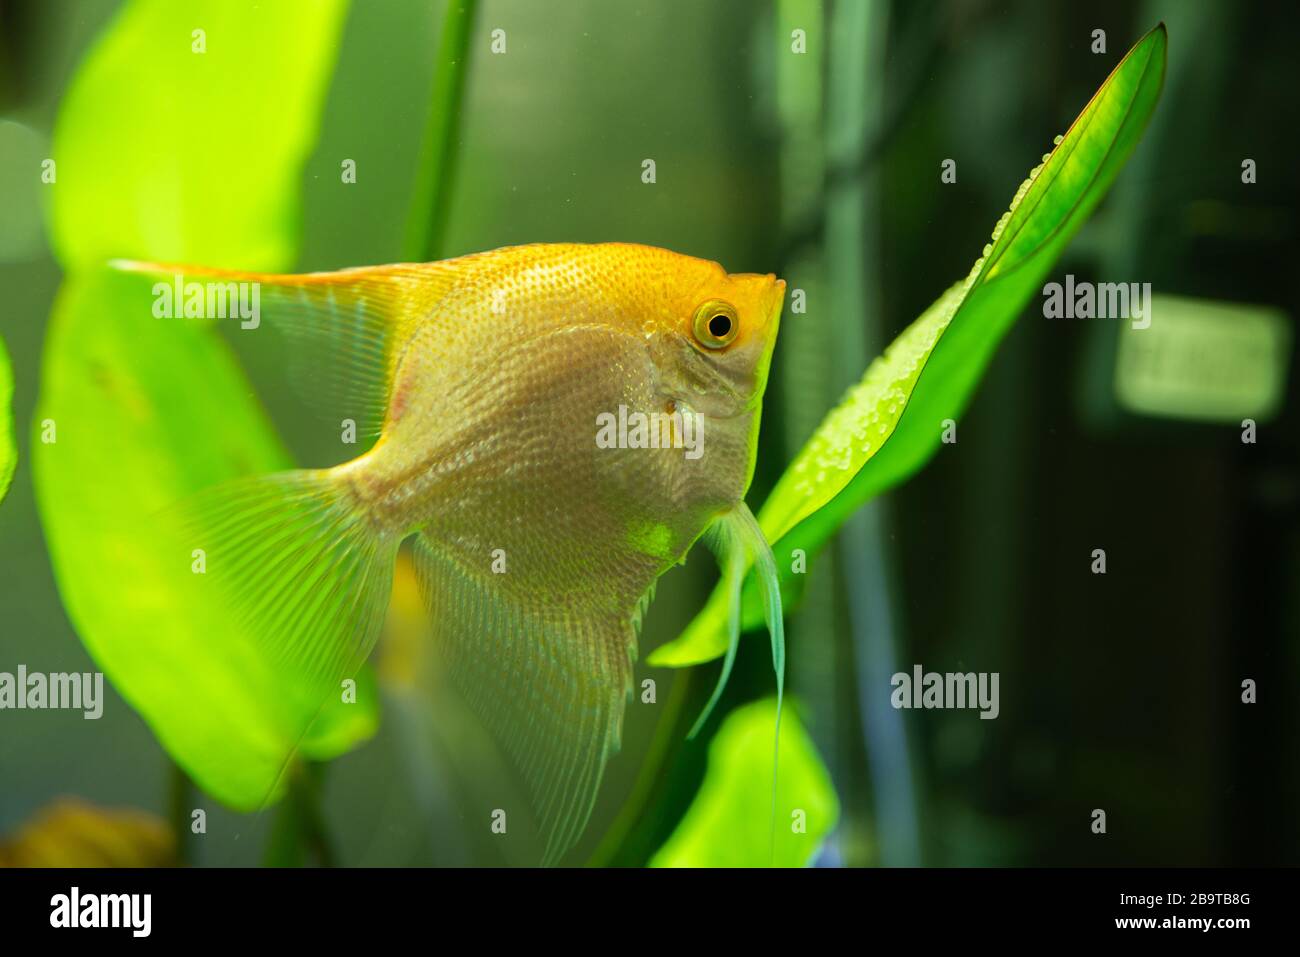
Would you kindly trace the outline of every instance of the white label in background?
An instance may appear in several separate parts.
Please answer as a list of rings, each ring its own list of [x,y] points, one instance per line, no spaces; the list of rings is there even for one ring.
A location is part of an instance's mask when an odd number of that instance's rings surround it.
[[[1259,420],[1271,418],[1283,398],[1290,343],[1290,323],[1285,313],[1270,307],[1158,295],[1153,297],[1151,312],[1157,318],[1142,331],[1121,326],[1115,372],[1115,397],[1123,408],[1138,414],[1215,422],[1235,422],[1247,417]]]

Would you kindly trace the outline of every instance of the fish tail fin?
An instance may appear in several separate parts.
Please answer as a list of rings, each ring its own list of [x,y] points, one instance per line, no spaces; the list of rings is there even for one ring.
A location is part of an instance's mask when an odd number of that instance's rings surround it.
[[[217,597],[228,611],[230,624],[281,677],[285,695],[314,704],[313,714],[365,660],[376,641],[388,605],[400,536],[371,522],[340,468],[290,471],[235,480],[211,488],[178,506],[176,527],[196,562],[202,556],[201,575],[194,575],[195,587],[218,589]]]

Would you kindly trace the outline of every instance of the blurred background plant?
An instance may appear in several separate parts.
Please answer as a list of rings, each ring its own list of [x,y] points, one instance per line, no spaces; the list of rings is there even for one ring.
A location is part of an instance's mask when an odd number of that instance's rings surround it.
[[[545,240],[643,241],[718,260],[733,270],[777,271],[805,294],[806,313],[787,308],[751,504],[760,505],[828,409],[880,350],[968,268],[1015,187],[1138,37],[1163,18],[1173,39],[1164,104],[1115,192],[1051,271],[1230,303],[1228,340],[1251,314],[1264,331],[1237,351],[1250,359],[1213,375],[1277,385],[1245,407],[1147,403],[1123,377],[1124,337],[1116,323],[1044,321],[1031,304],[994,360],[953,445],[909,484],[855,514],[811,572],[789,631],[795,714],[782,738],[783,800],[810,813],[807,835],[780,864],[1260,863],[1296,860],[1296,575],[1300,568],[1292,287],[1283,268],[1296,246],[1292,129],[1276,121],[1296,86],[1294,13],[1258,26],[1249,6],[1226,2],[1061,4],[839,2],[604,4],[450,3],[191,5],[0,2],[0,329],[14,356],[16,421],[34,436],[0,516],[0,669],[105,670],[119,694],[95,723],[74,712],[0,712],[0,833],[15,831],[58,793],[170,815],[177,856],[191,863],[457,864],[526,860],[462,818],[477,779],[463,764],[477,749],[473,728],[443,700],[409,577],[399,573],[388,637],[353,706],[315,727],[303,766],[277,812],[253,813],[295,728],[291,677],[207,640],[216,609],[184,616],[151,590],[140,524],[150,505],[223,474],[340,459],[337,429],[323,429],[283,383],[281,353],[217,334],[158,337],[101,262],[128,255],[253,268],[327,269]],[[723,705],[699,741],[683,741],[714,675],[642,665],[656,700],[630,704],[625,741],[574,863],[742,863],[769,822],[770,739],[757,748],[772,682],[767,658],[747,641]],[[888,707],[888,674],[918,661],[933,670],[1000,671],[1005,695],[997,722],[965,712],[898,712]],[[698,556],[663,581],[643,633],[643,656],[679,636],[706,600],[712,562]],[[1096,841],[1087,826],[1092,807],[1107,808],[1116,840]],[[158,742],[185,757],[202,790],[171,768]],[[1240,705],[1240,682],[1267,678],[1258,705]],[[208,688],[177,683],[207,654]],[[1258,418],[1260,441],[1244,446],[1238,419]],[[1107,576],[1088,572],[1095,547],[1111,555]],[[207,810],[206,834],[188,833],[190,808]],[[40,423],[57,421],[60,442],[42,449]],[[943,160],[955,160],[956,182],[941,182]],[[1263,320],[1240,304],[1273,306]],[[1243,184],[1243,159],[1261,172]]]

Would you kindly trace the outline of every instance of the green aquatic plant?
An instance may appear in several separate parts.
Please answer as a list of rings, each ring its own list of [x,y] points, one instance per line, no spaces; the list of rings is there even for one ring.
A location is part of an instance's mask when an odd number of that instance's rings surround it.
[[[788,708],[781,717],[778,785],[775,800],[775,827],[770,830],[773,799],[767,789],[756,782],[771,781],[774,770],[772,731],[779,710],[775,697],[738,707],[729,713],[710,743],[707,772],[694,800],[670,838],[649,862],[656,867],[724,867],[766,865],[801,868],[810,862],[839,819],[839,803],[828,772],[799,717],[798,707]]]
[[[409,261],[431,261],[443,258],[443,246],[453,187],[465,78],[468,71],[469,42],[475,20],[478,0],[449,0],[444,13],[427,120],[420,149],[420,163],[406,227],[405,254]]]
[[[893,342],[826,418],[781,477],[757,515],[763,531],[772,544],[788,603],[798,598],[805,564],[857,508],[919,470],[940,446],[944,431],[962,415],[993,353],[1063,250],[1102,199],[1139,141],[1159,99],[1165,71],[1167,35],[1161,23],[1130,50],[1050,152],[1021,185],[968,276],[950,288]],[[649,655],[651,665],[683,667],[708,661],[727,652],[727,596],[721,584],[682,635]],[[761,623],[763,611],[757,585],[751,574],[745,586],[744,621],[747,628]]]
[[[316,138],[325,91],[332,72],[347,4],[344,0],[256,6],[207,0],[180,5],[152,0],[127,2],[82,62],[60,106],[52,144],[59,174],[49,210],[51,242],[63,269],[97,268],[114,257],[164,258],[170,261],[236,262],[250,268],[284,268],[292,264],[300,238],[300,171]],[[179,136],[176,123],[188,120]]]
[[[10,485],[17,462],[17,450],[14,437],[11,405],[13,394],[13,384],[12,369],[3,340],[0,340],[0,502],[4,499]]]
[[[147,287],[104,270],[104,261],[117,256],[288,267],[299,243],[298,181],[312,145],[346,7],[340,2],[258,8],[212,1],[178,7],[154,0],[138,0],[125,6],[81,65],[60,108],[52,147],[60,174],[49,211],[54,250],[67,274],[49,321],[36,419],[53,421],[55,442],[32,441],[32,462],[36,496],[62,601],[85,646],[122,696],[138,711],[167,750],[201,788],[234,808],[253,809],[280,794],[286,758],[297,746],[306,758],[333,758],[371,735],[377,723],[376,697],[367,671],[359,675],[354,704],[335,699],[313,722],[321,703],[309,700],[300,677],[250,646],[221,640],[225,609],[188,603],[166,585],[175,562],[198,558],[162,554],[150,534],[160,510],[217,481],[290,467],[291,461],[225,342],[214,329],[177,321],[159,336]],[[233,156],[202,135],[169,138],[165,150],[146,146],[182,115],[231,119],[250,148]],[[193,30],[204,24],[203,53]],[[110,468],[112,481],[88,481]]]

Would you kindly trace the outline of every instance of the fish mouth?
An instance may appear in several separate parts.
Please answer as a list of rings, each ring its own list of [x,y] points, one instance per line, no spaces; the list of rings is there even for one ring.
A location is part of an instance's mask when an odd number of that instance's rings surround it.
[[[779,321],[787,285],[785,280],[778,278],[773,274],[769,274],[772,284],[767,297],[766,315],[768,323],[774,327]]]
[[[766,386],[768,373],[774,352],[787,285],[785,280],[777,278],[774,274],[767,274],[769,283],[763,297],[762,306],[764,317],[764,325],[760,342],[756,343],[761,350],[754,363],[755,388],[745,404],[744,412],[753,412],[761,407]]]
[[[744,278],[754,283],[755,304],[763,333],[769,339],[779,321],[787,286],[786,281],[777,277],[774,273],[762,274],[744,274]]]
[[[769,341],[774,337],[781,315],[787,285],[785,280],[779,278],[770,273],[765,277],[767,284],[760,301],[760,308],[763,321],[765,334]]]

